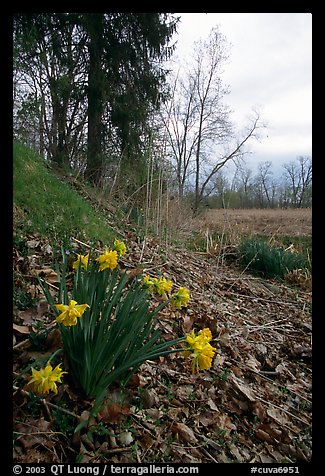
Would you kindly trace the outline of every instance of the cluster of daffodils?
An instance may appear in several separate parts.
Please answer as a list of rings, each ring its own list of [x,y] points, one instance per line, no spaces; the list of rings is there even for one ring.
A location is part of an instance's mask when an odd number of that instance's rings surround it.
[[[167,280],[165,280],[167,279],[162,277],[158,278],[152,278],[147,275],[143,277],[143,284],[148,290],[150,294],[157,294],[163,296],[164,296],[171,291],[172,286],[172,282]]]
[[[39,370],[32,369],[32,375],[28,383],[33,387],[33,391],[39,395],[46,395],[51,391],[57,394],[57,386],[55,382],[62,383],[61,379],[62,375],[68,373],[61,370],[60,364],[56,366],[54,370],[49,363],[46,367]],[[79,304],[74,300],[70,300],[68,305],[62,304],[56,304],[55,306],[61,313],[56,317],[56,322],[67,327],[75,326],[78,322],[78,318],[81,318],[86,310],[91,307],[87,304]],[[103,254],[99,256],[96,260],[99,264],[98,271],[103,271],[109,268],[112,272],[117,266],[118,262],[118,256],[123,256],[127,250],[124,242],[115,239],[112,249],[106,249]],[[72,266],[75,270],[79,268],[87,270],[89,265],[89,253],[85,255],[77,254],[77,258],[74,262]]]
[[[209,328],[205,328],[196,335],[194,330],[189,334],[186,335],[186,340],[185,349],[186,355],[189,355],[193,358],[192,363],[193,372],[197,372],[199,369],[206,370],[210,368],[212,364],[212,360],[216,349],[210,345],[210,341],[212,340],[212,336],[211,332]]]
[[[103,254],[99,256],[96,260],[99,264],[99,271],[103,271],[109,268],[112,272],[117,266],[118,262],[118,257],[122,256],[126,253],[127,249],[125,243],[116,239],[115,240],[112,249],[106,249]],[[89,253],[86,255],[81,255],[77,254],[77,258],[73,265],[73,269],[77,269],[80,267],[85,270],[88,268],[89,260]]]
[[[207,329],[202,329],[196,336],[194,330],[184,337],[184,352],[193,358],[192,365],[194,371],[210,369],[215,350],[217,350],[208,343],[212,340],[211,330]],[[147,289],[148,293],[152,295],[158,295],[159,297],[169,301],[173,306],[181,310],[183,307],[187,307],[190,299],[190,293],[186,288],[181,287],[171,296],[172,282],[164,277],[152,278],[145,275],[142,279],[142,286]],[[62,383],[61,379],[63,374],[68,373],[61,370],[60,364],[53,368],[48,361],[47,365],[39,370],[32,369],[32,374],[28,384],[32,386],[34,392],[39,395],[46,395],[50,392],[58,393],[57,383]],[[76,326],[86,311],[91,312],[90,305],[86,303],[79,303],[71,298],[68,304],[59,303],[55,305],[56,309],[60,312],[56,318],[56,322],[61,326],[68,327]],[[100,256],[96,258],[98,273],[107,270],[113,271],[117,267],[119,257],[124,255],[127,251],[126,246],[123,242],[115,239],[113,246],[103,252]],[[76,259],[73,264],[73,269],[88,271],[90,263],[89,253],[85,255],[77,254]]]
[[[148,290],[150,294],[157,294],[166,298],[166,294],[170,293],[172,286],[172,281],[168,281],[165,277],[156,278],[152,278],[147,275],[143,277],[143,284]],[[171,297],[171,304],[180,309],[183,307],[187,307],[188,303],[190,299],[190,293],[186,288],[180,287],[178,291]]]

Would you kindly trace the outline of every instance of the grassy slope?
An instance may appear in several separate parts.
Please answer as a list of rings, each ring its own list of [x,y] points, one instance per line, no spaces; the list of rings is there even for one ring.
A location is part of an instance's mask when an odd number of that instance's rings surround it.
[[[104,243],[112,241],[114,234],[106,222],[104,215],[94,212],[90,204],[56,176],[46,166],[41,157],[27,147],[14,142],[13,155],[13,185],[14,223],[16,228],[20,228],[23,234],[36,232],[54,242],[64,242],[72,236],[79,239],[93,241],[100,240]]]

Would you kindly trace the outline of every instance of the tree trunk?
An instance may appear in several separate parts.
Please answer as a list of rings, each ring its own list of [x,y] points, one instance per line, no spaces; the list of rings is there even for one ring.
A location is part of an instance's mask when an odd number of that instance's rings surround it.
[[[201,104],[201,110],[199,128],[197,145],[196,156],[196,160],[195,181],[195,200],[193,210],[193,215],[196,216],[198,212],[198,208],[200,201],[201,197],[200,190],[200,183],[199,185],[200,177],[200,154],[201,150],[202,130],[202,123],[203,119],[202,119],[204,107],[204,103],[202,106]]]
[[[102,63],[103,41],[103,14],[99,13],[88,14],[87,24],[89,37],[89,61],[88,84],[88,138],[87,157],[86,178],[91,181],[94,185],[98,186],[101,181],[103,165],[102,142],[102,119],[104,106],[103,103],[103,80]]]

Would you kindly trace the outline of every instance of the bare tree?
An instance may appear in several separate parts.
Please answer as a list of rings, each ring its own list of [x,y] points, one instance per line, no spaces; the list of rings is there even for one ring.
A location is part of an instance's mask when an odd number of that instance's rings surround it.
[[[239,194],[240,202],[242,208],[247,208],[252,205],[253,199],[252,190],[253,192],[253,179],[252,170],[244,166],[239,166],[237,172],[237,178],[236,182],[238,194]]]
[[[202,183],[202,159],[206,154],[206,150],[211,143],[219,143],[232,133],[232,128],[229,118],[229,109],[222,104],[223,97],[230,91],[224,87],[220,78],[221,68],[228,57],[228,46],[226,40],[217,27],[212,29],[210,34],[206,42],[201,40],[196,43],[193,72],[190,73],[190,79],[195,88],[195,99],[197,106],[197,135],[195,155],[195,197],[194,212],[196,212],[199,204],[209,183],[214,176],[220,169],[220,167],[212,166]]]
[[[256,111],[242,134],[235,133],[234,127],[230,120],[230,111],[223,101],[224,97],[229,93],[228,87],[224,86],[221,80],[222,68],[228,57],[228,45],[225,38],[215,26],[206,41],[200,41],[195,44],[193,63],[187,70],[182,80],[178,79],[178,85],[174,87],[174,92],[168,114],[165,117],[165,124],[168,130],[168,140],[172,156],[174,160],[180,197],[183,193],[185,182],[194,175],[192,182],[195,192],[194,196],[193,213],[197,213],[200,202],[214,191],[216,186],[215,176],[228,162],[240,160],[245,152],[244,147],[251,138],[255,137],[259,126],[259,115]]]
[[[196,198],[194,210],[196,212],[200,203],[204,196],[210,195],[214,190],[214,186],[211,186],[211,182],[214,177],[228,162],[242,159],[246,152],[244,149],[245,144],[252,138],[256,137],[256,132],[258,128],[259,116],[257,112],[255,117],[251,119],[251,122],[245,131],[242,138],[238,140],[236,145],[230,148],[228,143],[228,151],[224,154],[220,154],[216,157],[213,157],[213,162],[210,166],[210,170],[206,175],[198,189],[196,187],[196,192],[195,196]],[[199,172],[196,169],[196,178]]]
[[[272,164],[271,160],[266,162],[260,163],[258,167],[258,172],[255,181],[258,198],[259,206],[263,208],[265,207],[274,208],[275,204],[275,199],[277,187],[275,180],[272,177],[274,172],[271,170]]]
[[[284,177],[287,183],[288,193],[290,198],[289,200],[292,206],[299,208],[311,205],[312,172],[312,161],[310,157],[306,156],[299,156],[297,159],[298,163],[293,161],[283,166],[285,170]]]
[[[194,85],[190,80],[187,86],[181,78],[177,75],[174,84],[171,100],[166,110],[162,114],[162,119],[166,130],[167,140],[170,150],[169,155],[171,155],[174,163],[179,197],[183,197],[185,185],[194,170],[191,166],[191,160],[194,154],[196,143],[196,135],[194,131],[196,124],[196,106],[194,100],[195,94]]]

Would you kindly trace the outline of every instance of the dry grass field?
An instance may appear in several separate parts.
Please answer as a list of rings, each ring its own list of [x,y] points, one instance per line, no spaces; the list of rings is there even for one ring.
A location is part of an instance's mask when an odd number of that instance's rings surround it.
[[[234,234],[253,234],[272,235],[307,236],[311,236],[312,232],[312,209],[306,209],[211,209],[207,210],[201,220],[201,227],[205,227],[212,232],[230,232]]]

